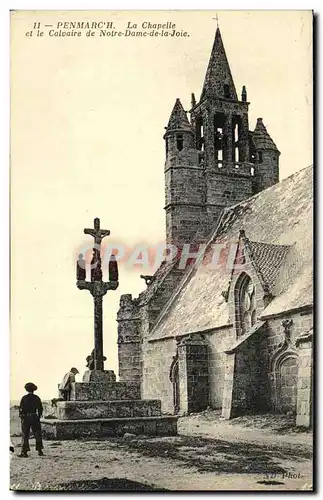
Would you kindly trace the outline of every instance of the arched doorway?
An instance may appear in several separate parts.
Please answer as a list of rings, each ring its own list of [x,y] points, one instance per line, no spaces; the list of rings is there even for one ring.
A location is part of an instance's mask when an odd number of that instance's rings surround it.
[[[276,372],[277,402],[277,409],[283,413],[291,412],[296,413],[297,395],[298,364],[298,357],[294,355],[285,355],[276,365]]]
[[[173,396],[174,414],[178,413],[180,409],[180,396],[179,375],[179,368],[178,355],[176,355],[173,360],[170,371],[170,379],[172,383],[173,389]]]

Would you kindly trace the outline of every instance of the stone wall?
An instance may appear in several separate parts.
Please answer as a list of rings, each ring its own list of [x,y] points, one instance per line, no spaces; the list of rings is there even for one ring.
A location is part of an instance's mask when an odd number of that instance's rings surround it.
[[[256,167],[255,188],[255,192],[257,193],[279,182],[279,152],[274,150],[263,150],[262,153],[262,163],[257,163]]]
[[[193,167],[182,164],[173,167],[169,167],[165,172],[165,196],[166,206],[171,203],[188,203],[196,205],[199,204],[203,204],[204,200],[204,192],[205,188],[204,181],[204,170],[196,165]]]
[[[165,199],[166,221],[166,242],[180,246],[184,243],[191,241],[197,229],[201,215],[204,209],[203,206],[205,193],[204,174],[204,170],[199,164],[198,153],[194,146],[194,137],[192,132],[182,131],[181,135],[184,139],[183,144],[183,148],[180,152],[176,146],[176,142],[177,132],[169,132],[166,139],[168,147],[167,149],[165,167]]]
[[[206,205],[210,204],[208,210],[212,211],[212,205],[225,207],[234,205],[252,196],[252,181],[250,176],[250,172],[245,175],[239,175],[239,169],[231,171],[229,168],[216,168],[213,170],[208,170],[206,173]]]
[[[311,387],[312,351],[311,346],[305,344],[306,347],[302,348],[303,344],[297,345],[297,338],[311,328],[313,319],[311,314],[303,312],[273,318],[269,318],[263,327],[242,344],[236,352],[227,355],[225,371],[225,390],[223,394],[223,402],[222,413],[225,418],[230,418],[242,413],[259,413],[265,411],[271,411],[275,413],[287,413],[297,415],[297,425],[310,425],[312,396]]]
[[[139,341],[133,341],[131,342],[119,342],[118,345],[119,376],[119,380],[124,382],[129,381],[140,380],[141,376],[140,362],[141,358],[141,346]]]
[[[170,371],[173,358],[176,354],[177,348],[176,343],[174,339],[167,339],[160,341],[150,342],[144,341],[143,346],[143,365],[142,394],[142,398],[147,399],[161,399],[161,409],[162,413],[168,413],[173,414],[174,409],[173,398],[173,386],[170,377]]]
[[[285,337],[284,330],[282,323],[285,319],[292,319],[293,323],[292,322],[290,333],[291,344],[294,345],[296,340],[298,336],[307,331],[312,327],[313,323],[313,315],[311,310],[307,311],[303,311],[296,313],[291,313],[287,315],[274,318],[269,318],[267,321],[267,335],[266,333],[268,353],[272,357],[277,350],[279,346],[284,340]]]
[[[232,324],[231,327],[222,332],[222,342],[217,344],[222,352],[212,356],[210,366],[211,380],[217,380],[213,374],[215,365],[218,376],[217,384],[213,390],[212,406],[218,408],[222,408],[222,417],[229,418],[247,413],[256,413],[268,411],[269,407],[268,404],[269,396],[267,352],[264,332],[257,332],[242,344],[238,349],[226,354],[224,351],[231,348],[237,341],[236,331]],[[216,340],[211,336],[212,343]]]
[[[162,404],[162,413],[174,413],[173,387],[170,377],[171,365],[177,353],[182,357],[180,369],[180,382],[181,412],[199,411],[209,405],[213,408],[221,408],[222,402],[224,379],[226,363],[226,356],[223,351],[232,337],[232,329],[223,328],[205,336],[206,346],[191,346],[187,352],[185,347],[182,352],[177,351],[177,343],[174,338],[151,342],[145,341],[143,345],[143,366],[142,397],[147,399],[154,397],[160,399]],[[205,398],[203,389],[207,387],[207,394]],[[198,393],[200,389],[203,396],[202,401]]]
[[[312,420],[313,410],[312,406],[313,384],[313,360],[312,341],[308,341],[299,343],[299,368],[298,373],[297,396],[297,413],[296,422],[297,426],[311,427],[313,423]]]
[[[264,326],[244,343],[236,353],[228,354],[224,352],[237,339],[233,325],[205,334],[208,352],[206,369],[206,357],[198,347],[187,350],[178,346],[175,339],[167,339],[151,342],[143,342],[143,368],[142,397],[147,398],[159,398],[162,404],[162,412],[173,413],[174,409],[173,385],[170,379],[170,371],[173,360],[178,352],[179,362],[179,375],[181,406],[180,412],[201,411],[199,405],[193,406],[199,386],[202,394],[204,390],[204,383],[194,371],[194,362],[196,367],[202,360],[204,375],[208,371],[207,383],[208,389],[208,405],[216,409],[222,408],[224,417],[229,418],[242,413],[259,413],[267,411],[297,413],[297,425],[311,425],[311,404],[312,396],[311,387],[312,349],[307,343],[295,346],[295,341],[300,334],[310,329],[313,320],[312,315],[301,312],[288,316],[268,319]],[[292,319],[289,341],[286,341],[286,320]]]
[[[296,414],[301,410],[303,417],[297,421],[299,426],[301,420],[309,422],[311,410],[311,363],[312,355],[310,346],[303,348],[303,344],[297,345],[296,341],[299,335],[306,333],[312,326],[313,322],[313,317],[311,312],[298,312],[287,316],[268,320],[267,335],[267,348],[269,355],[269,374],[271,385],[271,397],[272,411],[281,412],[291,411]],[[306,408],[300,404],[301,400],[307,401]],[[286,319],[288,322],[289,327],[286,333]]]
[[[192,242],[201,220],[204,216],[204,206],[200,205],[189,205],[187,202],[182,204],[171,205],[166,208],[166,239],[167,243],[173,244],[180,248],[183,244]]]
[[[132,381],[139,381],[141,377],[140,365],[141,357],[140,332],[140,317],[137,305],[136,300],[133,300],[130,294],[121,295],[120,302],[120,308],[117,315],[118,327],[118,352],[119,374],[119,379],[121,382]]]
[[[231,416],[236,416],[249,413],[264,413],[271,410],[268,374],[268,358],[266,348],[264,333],[261,329],[248,339],[235,354],[234,375],[234,379],[232,399]]]
[[[227,356],[224,352],[225,348],[233,342],[235,335],[231,324],[231,327],[224,327],[206,335],[209,345],[209,403],[212,408],[217,409],[222,409],[223,393],[225,378],[227,360]]]

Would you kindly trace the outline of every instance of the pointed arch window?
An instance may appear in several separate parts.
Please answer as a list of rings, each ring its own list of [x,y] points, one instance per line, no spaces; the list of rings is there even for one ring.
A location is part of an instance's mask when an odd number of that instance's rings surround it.
[[[255,287],[249,275],[243,273],[237,281],[235,297],[236,315],[237,336],[244,335],[256,322],[256,318]]]

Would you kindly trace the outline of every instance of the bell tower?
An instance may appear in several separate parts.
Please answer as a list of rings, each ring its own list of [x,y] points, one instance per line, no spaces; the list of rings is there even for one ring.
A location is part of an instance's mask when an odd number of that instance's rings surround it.
[[[205,222],[207,226],[215,224],[224,208],[239,202],[253,195],[252,178],[254,171],[249,155],[249,133],[247,92],[245,85],[243,87],[240,100],[238,97],[225,51],[219,27],[217,29],[199,103],[193,103],[191,111],[191,123],[195,133],[196,143],[196,148],[200,151],[199,158],[203,162],[205,171]]]
[[[234,205],[271,186],[279,181],[279,151],[269,135],[260,118],[253,133],[249,131],[247,89],[244,85],[239,97],[237,93],[224,47],[219,27],[217,28],[210,58],[206,73],[200,98],[197,102],[193,93],[191,99],[190,122],[179,99],[177,99],[169,120],[164,137],[166,144],[165,180],[166,198],[166,229],[167,241],[181,246],[185,243],[200,242],[212,231],[226,207]]]

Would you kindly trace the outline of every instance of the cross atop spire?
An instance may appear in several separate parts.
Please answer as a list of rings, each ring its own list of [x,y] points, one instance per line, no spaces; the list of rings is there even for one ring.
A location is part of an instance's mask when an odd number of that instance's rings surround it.
[[[201,99],[208,97],[229,99],[230,100],[238,100],[236,91],[230,68],[225,51],[218,23],[218,17],[216,17],[217,23],[217,27],[214,41],[208,66],[201,95]]]
[[[213,17],[212,19],[216,20],[217,24],[217,29],[219,26],[219,22],[218,13],[216,13],[216,17],[215,18]]]

